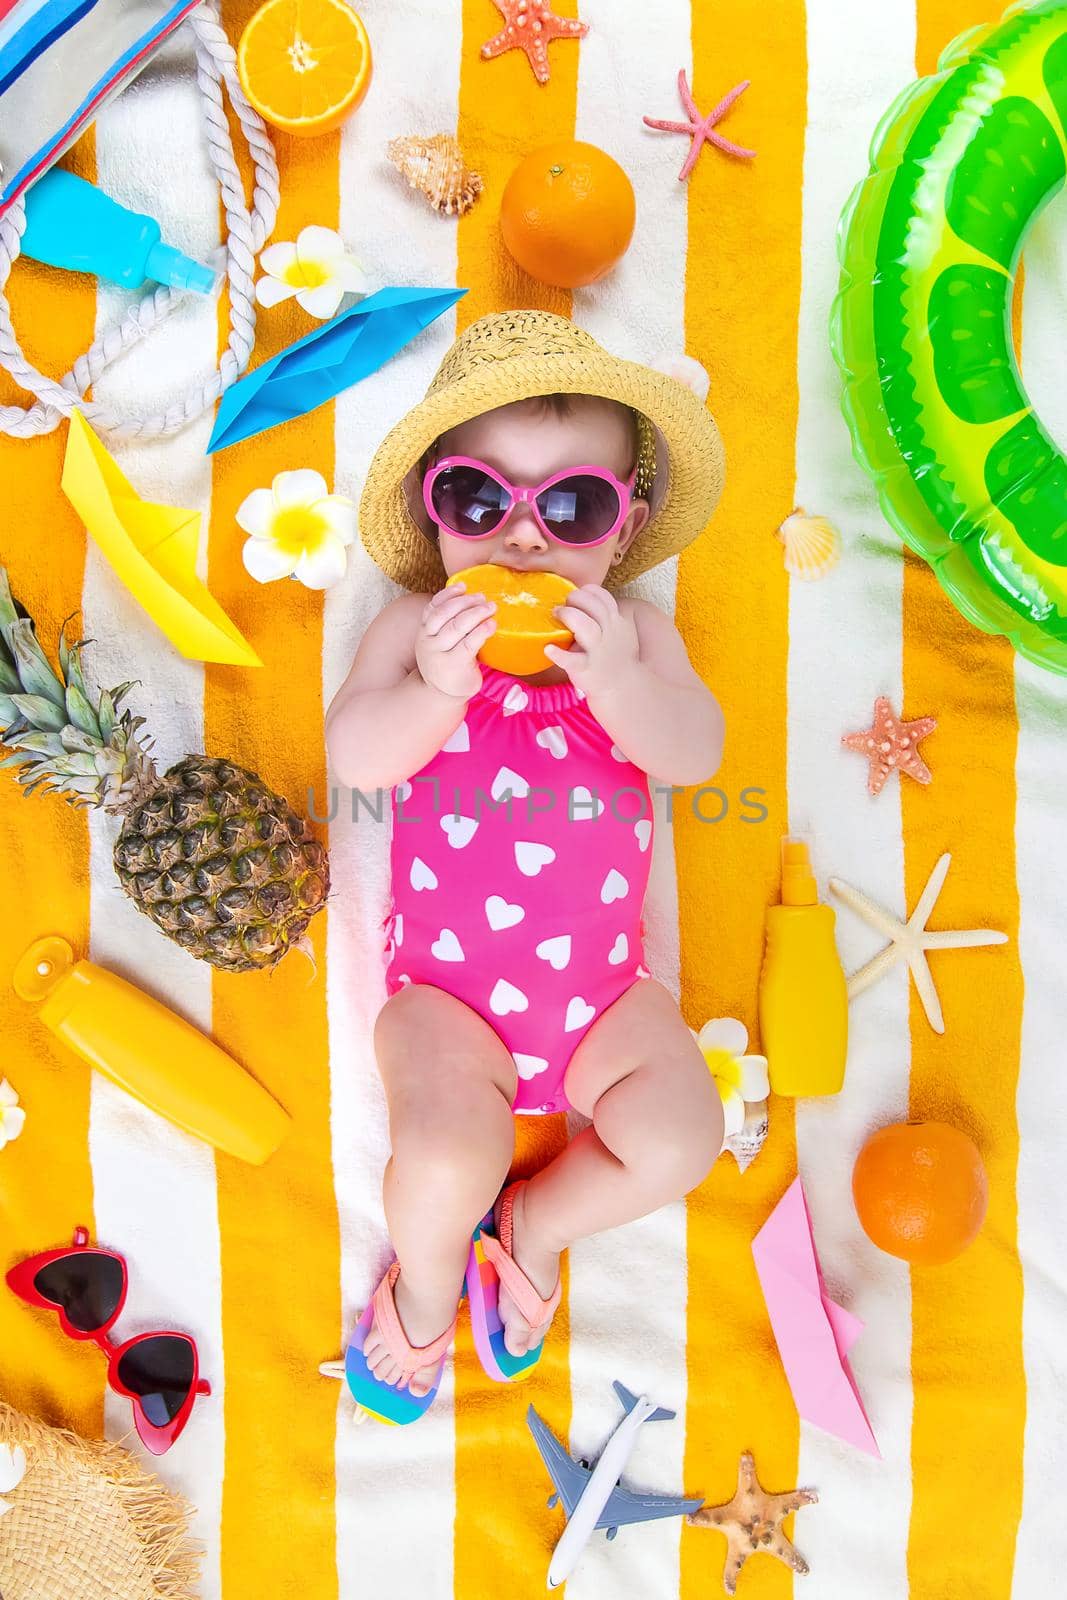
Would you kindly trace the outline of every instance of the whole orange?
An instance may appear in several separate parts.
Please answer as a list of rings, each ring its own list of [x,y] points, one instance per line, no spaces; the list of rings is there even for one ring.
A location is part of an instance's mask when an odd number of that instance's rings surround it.
[[[873,1243],[888,1253],[915,1264],[930,1265],[946,1263],[962,1253],[974,1240],[983,1224],[988,1204],[988,1182],[979,1149],[965,1133],[943,1122],[912,1122],[887,1126],[871,1136],[859,1154],[853,1173],[853,1195],[861,1224]]]
[[[595,282],[610,270],[628,248],[634,229],[636,210],[633,186],[623,168],[601,148],[583,141],[560,139],[532,151],[519,162],[505,186],[501,201],[501,232],[508,251],[532,277],[547,284],[570,288]]]

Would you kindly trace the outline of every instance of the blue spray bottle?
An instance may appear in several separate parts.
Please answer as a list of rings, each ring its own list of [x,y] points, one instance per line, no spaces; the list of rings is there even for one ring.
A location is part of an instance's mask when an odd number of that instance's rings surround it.
[[[87,272],[127,288],[139,288],[147,280],[205,294],[210,293],[217,278],[214,272],[161,241],[161,227],[153,218],[128,210],[90,183],[62,169],[52,168],[31,187],[25,197],[26,225],[21,242],[21,255],[64,269]]]

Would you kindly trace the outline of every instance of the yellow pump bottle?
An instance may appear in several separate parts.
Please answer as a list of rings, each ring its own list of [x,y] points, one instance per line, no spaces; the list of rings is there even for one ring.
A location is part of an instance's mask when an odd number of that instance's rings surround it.
[[[767,1057],[772,1092],[790,1096],[817,1096],[837,1093],[843,1086],[848,1041],[848,999],[846,981],[835,943],[835,912],[820,901],[805,842],[787,837],[782,842],[782,904],[768,908],[766,916],[766,949],[759,990],[759,1013],[762,1047]]]
[[[203,1033],[133,984],[87,960],[74,961],[71,946],[57,935],[38,939],[21,957],[14,974],[14,988],[22,999],[39,1004],[39,1018],[65,1045],[128,1093],[182,1129],[247,1162],[260,1165],[275,1151],[291,1126],[288,1114],[248,1072]]]

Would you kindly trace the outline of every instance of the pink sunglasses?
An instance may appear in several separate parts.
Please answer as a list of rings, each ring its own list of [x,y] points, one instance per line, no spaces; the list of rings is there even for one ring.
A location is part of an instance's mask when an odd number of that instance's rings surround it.
[[[437,525],[455,536],[467,539],[486,538],[502,528],[519,502],[527,503],[538,526],[549,539],[565,545],[588,547],[603,543],[619,531],[630,507],[636,470],[625,483],[600,466],[584,465],[557,472],[536,486],[514,485],[488,464],[465,456],[448,456],[427,469],[423,482],[423,497],[428,514]]]

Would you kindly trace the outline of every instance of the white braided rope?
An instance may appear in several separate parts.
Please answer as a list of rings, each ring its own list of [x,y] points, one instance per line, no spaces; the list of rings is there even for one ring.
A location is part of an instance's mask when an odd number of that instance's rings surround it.
[[[58,383],[36,369],[25,356],[15,336],[5,289],[13,263],[19,256],[26,212],[21,199],[0,218],[0,363],[22,388],[38,397],[31,408],[0,406],[0,432],[22,438],[53,431],[76,406],[99,433],[120,439],[165,435],[176,431],[208,409],[247,367],[253,346],[256,320],[253,277],[256,257],[273,230],[279,202],[279,177],[273,146],[262,119],[246,100],[237,75],[235,55],[212,0],[191,14],[188,20],[196,36],[197,80],[201,95],[211,162],[222,192],[228,228],[227,243],[214,252],[209,263],[220,273],[224,268],[229,285],[230,325],[227,345],[216,372],[198,383],[164,412],[144,418],[117,415],[110,407],[83,400],[87,391],[113,362],[173,309],[186,292],[159,285],[120,321],[105,329]],[[223,105],[223,83],[247,141],[255,171],[252,211],[248,211]]]

